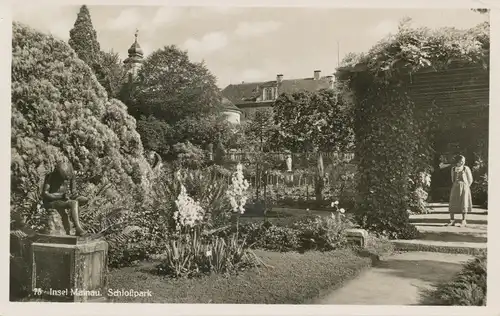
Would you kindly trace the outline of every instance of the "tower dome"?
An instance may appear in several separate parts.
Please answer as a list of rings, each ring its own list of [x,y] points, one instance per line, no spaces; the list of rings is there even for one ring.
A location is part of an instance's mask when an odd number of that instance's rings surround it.
[[[137,34],[134,42],[128,50],[129,57],[134,56],[143,56],[143,51],[138,42],[137,41]]]
[[[134,42],[128,50],[128,58],[124,60],[124,63],[128,64],[129,63],[142,63],[144,53],[138,42],[138,30],[136,30],[135,35],[135,40]]]
[[[128,58],[123,61],[125,65],[128,74],[129,82],[133,81],[140,67],[143,62],[143,51],[139,44],[137,39],[138,37],[138,30],[136,30],[135,35],[135,41],[128,50]]]

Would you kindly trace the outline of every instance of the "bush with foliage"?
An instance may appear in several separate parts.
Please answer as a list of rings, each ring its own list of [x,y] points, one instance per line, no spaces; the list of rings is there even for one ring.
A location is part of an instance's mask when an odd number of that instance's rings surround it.
[[[276,251],[280,251],[284,252],[289,251],[296,251],[301,248],[301,241],[299,233],[299,230],[290,227],[282,226],[270,225],[268,226],[263,226],[261,229],[260,234],[254,244],[254,247],[262,248],[267,250]]]
[[[346,244],[346,228],[348,228],[348,224],[338,219],[333,212],[331,216],[310,216],[296,222],[292,227],[299,231],[299,236],[301,243],[301,248],[307,250],[314,250],[327,251],[334,250]]]
[[[464,265],[462,269],[451,281],[442,283],[437,285],[435,290],[423,292],[423,303],[427,305],[442,305],[465,306],[486,306],[487,294],[487,254],[482,254]]]
[[[472,173],[474,181],[471,187],[473,202],[486,207],[488,206],[488,162],[480,157],[477,157],[475,162],[471,169],[472,169]]]
[[[352,60],[361,63],[339,73],[341,78],[346,80],[354,94],[355,110],[356,158],[358,162],[360,177],[358,188],[360,196],[358,207],[358,219],[362,226],[393,238],[411,239],[417,236],[417,229],[410,224],[407,211],[410,192],[409,180],[411,175],[421,171],[428,171],[432,156],[431,140],[428,136],[432,134],[431,125],[433,107],[428,111],[418,111],[407,93],[407,84],[411,74],[423,68],[430,67],[444,70],[452,59],[470,63],[488,64],[488,31],[489,27],[487,23],[468,31],[460,31],[450,28],[434,31],[424,28],[412,29],[405,20],[400,26],[398,33],[381,41],[367,53]]]
[[[257,223],[249,223],[241,225],[239,233],[251,247],[275,251],[297,251],[301,252],[310,250],[329,251],[337,249],[346,245],[346,229],[352,227],[352,225],[348,217],[344,214],[345,210],[337,207],[336,203],[330,216],[316,216],[310,215],[301,217],[294,221],[286,224],[274,224],[268,221]],[[220,236],[224,236],[228,234],[227,230],[220,232]]]
[[[187,141],[182,143],[178,143],[172,146],[172,153],[175,157],[175,160],[173,161],[173,165],[179,168],[198,169],[202,167],[207,161],[207,155],[205,151],[199,147],[195,146],[191,142]]]
[[[40,205],[42,185],[45,177],[61,161],[70,161],[75,170],[77,193],[91,198],[87,206],[81,208],[82,222],[89,231],[104,235],[114,250],[126,242],[124,238],[138,229],[129,219],[131,212],[148,201],[151,168],[143,155],[143,149],[140,137],[135,128],[135,120],[127,114],[126,106],[117,100],[108,99],[105,90],[101,87],[89,66],[79,59],[72,48],[68,44],[18,23],[14,23],[12,43],[12,78],[11,89],[12,111],[11,126],[11,210],[26,218],[26,224],[36,229],[44,212]]]

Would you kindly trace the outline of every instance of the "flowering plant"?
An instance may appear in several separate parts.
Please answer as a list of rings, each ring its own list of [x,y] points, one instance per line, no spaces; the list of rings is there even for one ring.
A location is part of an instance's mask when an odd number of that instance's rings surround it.
[[[243,170],[243,166],[239,163],[235,172],[232,177],[232,183],[227,191],[227,195],[233,212],[242,214],[246,211],[244,207],[248,199],[248,195],[247,191],[250,185],[246,179],[244,179]]]
[[[186,189],[184,185],[181,185],[181,191],[175,203],[177,209],[174,213],[173,216],[176,223],[177,230],[184,228],[192,228],[201,223],[204,219],[205,211],[200,205],[200,204],[189,196]]]
[[[331,215],[332,219],[335,219],[340,222],[345,215],[345,209],[343,208],[339,208],[339,201],[335,200],[337,201],[332,202],[330,206],[334,209],[334,211]]]

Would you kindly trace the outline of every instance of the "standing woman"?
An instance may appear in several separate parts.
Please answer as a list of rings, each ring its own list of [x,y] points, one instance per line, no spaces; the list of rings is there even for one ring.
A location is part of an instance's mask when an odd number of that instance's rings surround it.
[[[452,185],[449,202],[450,222],[448,225],[455,226],[455,214],[462,214],[462,227],[466,227],[466,214],[472,210],[472,200],[470,187],[473,181],[471,170],[468,166],[465,166],[465,157],[461,155],[455,156],[455,165],[451,169],[451,175]]]

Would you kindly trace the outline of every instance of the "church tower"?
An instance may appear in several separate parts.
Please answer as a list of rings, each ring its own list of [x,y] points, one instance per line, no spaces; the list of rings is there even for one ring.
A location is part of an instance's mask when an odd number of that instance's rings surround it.
[[[124,60],[125,67],[129,80],[129,82],[133,80],[143,62],[144,54],[142,49],[139,44],[137,39],[138,37],[138,30],[136,30],[135,35],[135,41],[128,50],[128,58]]]

